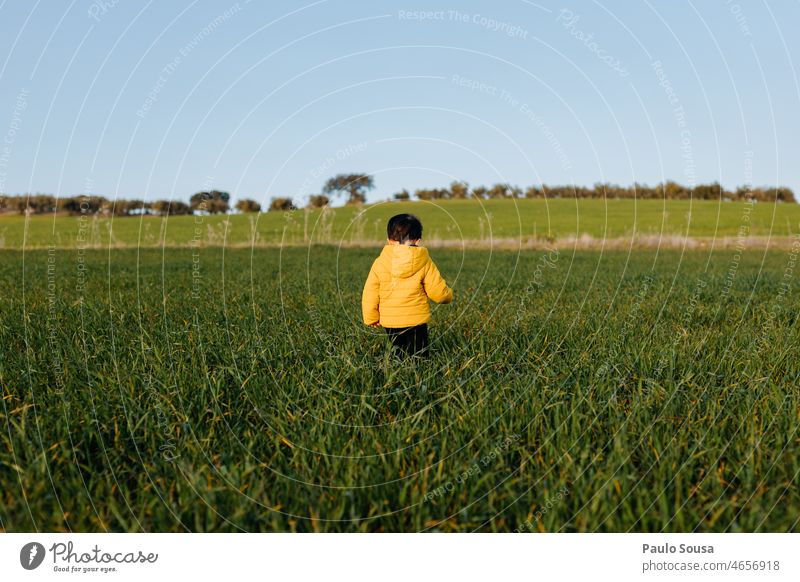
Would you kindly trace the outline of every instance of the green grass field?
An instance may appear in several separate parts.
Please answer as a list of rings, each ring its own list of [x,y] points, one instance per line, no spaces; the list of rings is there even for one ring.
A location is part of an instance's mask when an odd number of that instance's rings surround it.
[[[391,215],[401,212],[414,212],[423,220],[426,240],[432,244],[438,241],[468,241],[486,246],[497,240],[548,241],[590,237],[595,240],[649,238],[653,247],[660,237],[688,237],[704,239],[736,238],[744,227],[748,237],[787,237],[800,232],[800,204],[772,204],[718,203],[709,201],[599,200],[532,200],[519,200],[461,201],[391,203],[311,211],[275,212],[258,215],[147,217],[102,218],[59,216],[32,216],[28,221],[17,215],[0,216],[0,248],[9,249],[59,247],[113,247],[300,245],[311,242],[326,244],[370,244],[385,237],[385,223]]]
[[[431,326],[433,353],[427,362],[399,365],[390,358],[383,335],[360,324],[360,287],[377,249],[309,248],[7,251],[0,253],[0,358],[0,526],[3,530],[145,531],[799,531],[800,397],[797,255],[784,250],[616,252],[435,250],[433,256],[456,291],[456,303],[436,308]],[[169,219],[166,240],[185,243],[190,222]],[[421,210],[430,232],[447,228],[442,209]],[[75,219],[58,219],[60,243],[69,247]],[[31,235],[44,246],[45,218],[31,221]],[[586,227],[602,233],[603,214],[586,212]],[[723,205],[725,228],[733,228],[741,210]],[[127,231],[116,240],[137,240],[138,219],[124,222]],[[265,238],[283,219],[263,216]],[[758,224],[763,228],[773,207],[758,207]],[[715,224],[716,205],[704,215],[705,232]],[[614,215],[615,234],[624,235],[628,223]],[[683,204],[669,211],[679,227]],[[20,244],[7,229],[6,247]],[[151,220],[151,234],[158,235],[161,220]],[[658,225],[651,207],[647,225]],[[504,214],[504,233],[514,222]]]

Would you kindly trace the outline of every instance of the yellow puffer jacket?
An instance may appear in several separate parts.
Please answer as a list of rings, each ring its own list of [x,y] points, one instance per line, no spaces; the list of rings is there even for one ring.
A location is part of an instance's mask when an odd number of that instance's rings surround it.
[[[427,249],[423,247],[395,244],[388,244],[383,249],[380,255],[374,262],[368,276],[362,295],[362,310],[364,323],[368,325],[379,323],[384,327],[391,328],[409,327],[426,323],[430,320],[430,309],[428,303],[428,298],[438,303],[450,303],[453,298],[453,292],[448,286],[430,257]]]

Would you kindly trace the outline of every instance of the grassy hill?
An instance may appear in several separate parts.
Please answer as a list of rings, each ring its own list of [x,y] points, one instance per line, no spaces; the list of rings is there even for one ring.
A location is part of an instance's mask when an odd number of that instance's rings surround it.
[[[64,248],[88,247],[237,246],[301,245],[311,243],[356,245],[379,244],[384,237],[385,223],[392,214],[411,211],[423,220],[426,243],[432,246],[466,241],[472,245],[483,246],[563,242],[599,246],[603,241],[627,245],[632,241],[649,246],[687,237],[699,242],[736,240],[739,235],[763,242],[767,237],[780,239],[800,232],[800,204],[783,204],[673,200],[669,201],[599,200],[590,199],[510,200],[483,201],[397,202],[321,210],[303,210],[244,215],[103,218],[67,216],[0,216],[0,248],[9,249],[57,247]]]

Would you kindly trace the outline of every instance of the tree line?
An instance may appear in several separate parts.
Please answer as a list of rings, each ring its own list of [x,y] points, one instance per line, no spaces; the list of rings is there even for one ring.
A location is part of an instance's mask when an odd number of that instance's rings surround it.
[[[471,187],[463,182],[452,182],[448,188],[417,189],[413,196],[419,200],[476,199],[482,200],[510,198],[584,198],[607,199],[650,199],[743,201],[748,200],[770,202],[777,201],[795,203],[796,199],[792,190],[785,187],[755,187],[741,186],[732,191],[724,189],[718,182],[687,187],[672,181],[654,186],[635,184],[628,187],[607,183],[597,183],[593,187],[571,186],[530,186],[525,189],[507,184],[496,184],[489,187],[483,186]],[[393,196],[395,200],[409,200],[413,197],[408,191],[403,190]]]
[[[213,190],[195,193],[188,201],[163,199],[151,201],[136,199],[122,199],[110,200],[102,196],[90,195],[81,195],[69,197],[58,197],[48,194],[39,194],[10,196],[0,194],[0,213],[39,214],[55,213],[59,212],[74,215],[137,216],[146,215],[163,216],[186,215],[197,213],[219,214],[231,212],[230,194],[222,191]],[[241,212],[261,212],[261,205],[253,199],[240,199],[232,207]]]
[[[584,198],[607,199],[663,199],[680,200],[685,199],[731,201],[796,202],[793,190],[785,187],[757,187],[741,186],[733,190],[726,190],[717,182],[689,187],[670,181],[654,186],[636,183],[628,187],[607,183],[597,183],[593,187],[571,186],[531,186],[524,189],[507,183],[471,187],[466,182],[454,181],[448,187],[417,189],[413,194],[404,189],[392,196],[393,200],[404,201],[414,199],[426,201],[437,200],[459,200],[474,199],[479,200],[525,198]],[[328,180],[323,188],[323,194],[308,196],[307,208],[317,208],[327,206],[330,202],[330,195],[344,197],[347,204],[363,204],[366,200],[366,193],[374,187],[374,178],[365,174],[338,175]],[[290,210],[298,207],[292,198],[273,198],[269,210]]]
[[[627,187],[608,183],[597,183],[593,187],[573,186],[531,186],[524,189],[506,183],[471,187],[466,182],[454,181],[446,188],[418,189],[412,194],[405,189],[391,196],[396,201],[406,201],[415,198],[422,201],[443,200],[482,200],[524,198],[652,199],[785,202],[796,203],[793,191],[786,187],[757,187],[741,186],[733,190],[726,190],[717,182],[689,187],[670,181],[654,186],[635,184]],[[199,192],[191,196],[188,202],[164,199],[152,201],[133,199],[110,200],[101,196],[87,195],[60,198],[47,194],[14,196],[0,195],[0,213],[41,214],[60,212],[76,215],[93,214],[120,216],[154,215],[159,216],[185,215],[197,213],[219,214],[231,212],[230,193],[218,190]],[[367,193],[374,188],[374,177],[366,174],[341,174],[326,180],[321,193],[308,195],[305,208],[321,208],[329,206],[333,197],[344,198],[347,204],[362,204],[366,202]],[[285,211],[300,208],[292,197],[275,197],[270,200],[269,211]],[[261,212],[262,205],[253,199],[245,198],[237,201],[232,208],[243,213]]]

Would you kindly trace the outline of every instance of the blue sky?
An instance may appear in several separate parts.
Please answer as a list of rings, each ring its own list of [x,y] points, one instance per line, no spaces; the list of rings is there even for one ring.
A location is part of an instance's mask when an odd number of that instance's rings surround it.
[[[380,200],[403,188],[444,186],[456,178],[474,185],[507,182],[524,186],[532,184],[656,183],[668,178],[684,183],[718,181],[729,188],[741,183],[787,185],[800,192],[800,91],[793,56],[800,55],[800,41],[793,30],[800,21],[800,2],[669,1],[615,2],[407,2],[322,0],[315,2],[141,2],[110,0],[59,2],[0,1],[0,192],[49,192],[64,196],[87,192],[123,198],[188,198],[194,191],[214,187],[264,202],[277,195],[302,199],[319,191],[327,176],[359,170],[377,177],[371,200]]]

